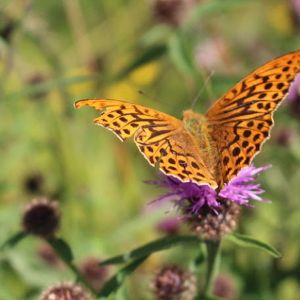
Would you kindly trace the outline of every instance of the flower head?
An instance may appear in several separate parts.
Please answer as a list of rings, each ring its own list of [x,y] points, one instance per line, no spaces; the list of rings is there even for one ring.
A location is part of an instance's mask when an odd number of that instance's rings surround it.
[[[175,205],[181,212],[185,220],[192,225],[193,230],[198,234],[208,239],[217,239],[235,229],[237,225],[237,220],[240,213],[240,205],[250,206],[249,200],[266,201],[260,196],[264,191],[258,183],[255,183],[255,176],[271,166],[266,166],[259,168],[250,166],[241,170],[235,178],[228,183],[218,192],[207,185],[198,185],[194,183],[185,183],[173,177],[163,175],[162,179],[157,181],[152,181],[151,183],[167,188],[168,192],[154,201],[173,201]]]
[[[174,201],[176,205],[184,205],[185,201],[188,199],[193,201],[193,205],[190,207],[191,213],[195,213],[200,210],[204,206],[208,206],[213,209],[217,209],[220,205],[217,199],[217,194],[215,190],[206,185],[198,185],[194,183],[190,182],[183,182],[176,178],[175,177],[162,175],[161,180],[153,181],[148,181],[148,183],[155,184],[168,189],[170,191],[165,194],[154,200],[156,202]]]
[[[155,294],[157,300],[191,300],[195,298],[196,292],[196,279],[194,274],[178,266],[173,265],[169,265],[161,268],[157,273],[154,279],[153,286],[152,288]]]
[[[202,209],[206,208],[217,213],[218,209],[221,207],[223,200],[228,200],[240,205],[248,205],[250,200],[265,201],[259,195],[264,192],[259,183],[255,183],[255,176],[270,167],[270,165],[259,168],[250,166],[241,170],[236,177],[223,187],[219,193],[207,185],[200,185],[190,182],[183,182],[176,178],[163,175],[162,180],[152,181],[148,182],[154,184],[167,188],[170,191],[155,200],[156,201],[166,201],[173,200],[177,206],[182,206],[186,207],[186,199],[189,203],[189,212],[193,214],[197,213]]]
[[[83,289],[80,285],[73,283],[66,282],[66,283],[57,284],[53,286],[52,286],[43,292],[39,299],[42,300],[73,300],[90,300],[92,299],[89,293]]]
[[[152,6],[153,14],[155,18],[158,22],[168,24],[168,25],[176,27],[180,25],[184,20],[189,12],[196,3],[196,1],[194,0],[153,0],[152,2]]]
[[[255,183],[255,177],[256,175],[270,167],[268,164],[267,166],[256,168],[254,166],[250,166],[241,170],[238,175],[234,178],[227,184],[223,188],[218,195],[222,198],[227,199],[236,203],[240,205],[248,205],[250,200],[265,201],[264,199],[258,196],[264,192],[259,183]]]
[[[181,220],[177,217],[170,217],[172,218],[167,218],[160,221],[156,226],[157,231],[158,231],[161,233],[168,235],[172,235],[177,234],[180,228],[180,226]]]
[[[43,242],[44,243],[40,244],[37,250],[37,253],[40,258],[47,264],[53,267],[63,267],[62,262],[52,247],[47,243]]]
[[[100,290],[109,275],[109,270],[107,267],[103,266],[99,266],[100,260],[95,257],[89,257],[82,261],[79,266],[79,270],[82,275],[91,286],[96,290]]]
[[[23,215],[22,224],[25,232],[41,236],[42,237],[46,237],[53,236],[57,230],[59,226],[60,220],[60,215],[58,209],[58,202],[54,201],[50,201],[46,198],[37,198],[30,202],[25,208]]]
[[[300,18],[300,1],[298,0],[291,0],[289,1],[290,11],[291,15],[295,30],[299,30]]]
[[[224,273],[220,273],[217,277],[214,283],[213,288],[213,295],[214,295],[226,300],[234,300],[238,298],[238,294],[237,287],[236,283],[233,277],[232,277],[228,274]]]
[[[41,194],[44,187],[44,178],[42,174],[38,173],[31,173],[33,174],[28,174],[24,180],[23,185],[25,191],[31,194]]]
[[[290,146],[290,145],[292,141],[295,136],[295,132],[290,128],[287,127],[279,129],[275,135],[275,141],[279,146],[286,147]]]
[[[287,98],[287,102],[289,103],[291,111],[295,116],[299,116],[300,110],[300,74],[297,74],[294,81],[290,86]]]

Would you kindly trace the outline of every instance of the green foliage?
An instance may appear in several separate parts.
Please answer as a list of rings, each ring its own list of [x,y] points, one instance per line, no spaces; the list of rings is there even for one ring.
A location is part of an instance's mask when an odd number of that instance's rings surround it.
[[[139,267],[148,257],[147,255],[138,258],[134,260],[126,266],[117,272],[104,286],[101,291],[97,296],[97,299],[99,296],[99,299],[107,297],[112,293],[115,293],[121,286],[126,278],[127,277]]]
[[[28,235],[26,232],[22,232],[22,231],[15,234],[8,238],[8,240],[3,243],[0,248],[1,252],[2,251],[8,248],[8,249],[13,247],[15,246]]]
[[[188,243],[186,244],[192,243],[197,245],[203,241],[195,236],[169,236],[171,237],[166,237],[158,239],[147,244],[130,251],[121,255],[113,257],[102,262],[101,263],[102,266],[112,264],[116,264],[125,263],[134,259],[137,259],[141,257],[148,256],[153,253],[159,251],[165,250],[178,245]]]
[[[264,242],[261,241],[246,235],[235,233],[230,235],[226,236],[226,238],[234,243],[239,246],[249,248],[253,248],[260,249],[267,252],[267,253],[276,258],[280,258],[281,256],[280,252],[278,251],[273,247]]]

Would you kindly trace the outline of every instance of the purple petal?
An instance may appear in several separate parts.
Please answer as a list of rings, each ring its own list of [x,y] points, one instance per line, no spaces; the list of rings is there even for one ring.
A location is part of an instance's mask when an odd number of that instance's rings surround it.
[[[256,168],[252,166],[247,167],[241,170],[236,177],[223,187],[219,194],[221,197],[235,202],[240,205],[247,205],[250,200],[265,201],[264,199],[258,196],[264,192],[264,191],[259,184],[255,184],[255,176],[261,172],[271,167],[271,165],[267,165],[267,166]]]
[[[224,186],[222,190],[218,193],[208,185],[200,185],[190,182],[185,183],[174,177],[162,175],[160,180],[148,181],[148,183],[160,186],[168,189],[168,192],[151,202],[165,202],[170,201],[174,202],[176,206],[185,207],[187,212],[193,214],[197,214],[205,206],[209,208],[214,212],[217,213],[218,209],[221,205],[220,199],[226,199],[241,205],[251,206],[249,204],[249,200],[263,201],[268,202],[260,196],[264,191],[258,183],[255,183],[255,176],[267,169],[271,167],[271,164],[263,167],[257,168],[250,166],[243,169],[239,172],[237,176]]]

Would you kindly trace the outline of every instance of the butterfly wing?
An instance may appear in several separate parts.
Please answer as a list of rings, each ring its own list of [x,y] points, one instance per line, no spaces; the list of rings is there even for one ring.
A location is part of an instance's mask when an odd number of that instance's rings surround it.
[[[209,131],[212,138],[216,143],[218,154],[220,158],[220,177],[217,181],[222,185],[234,177],[244,167],[249,165],[256,154],[260,151],[261,147],[265,140],[269,138],[271,129],[273,125],[273,113],[277,108],[287,94],[290,84],[300,70],[300,51],[296,51],[273,60],[260,67],[245,77],[242,81],[237,84],[215,103],[208,111],[206,115],[209,121]]]
[[[87,99],[85,100],[80,100],[75,103],[75,107],[79,108],[86,105],[101,111],[100,116],[94,119],[95,123],[104,127],[114,132],[122,141],[133,136],[136,144],[140,151],[152,166],[158,165],[159,169],[167,175],[171,175],[179,179],[184,182],[194,182],[198,184],[207,184],[214,188],[217,187],[216,183],[199,154],[199,150],[196,142],[192,135],[183,128],[183,123],[179,120],[171,116],[144,106],[129,103],[124,101],[101,99]]]

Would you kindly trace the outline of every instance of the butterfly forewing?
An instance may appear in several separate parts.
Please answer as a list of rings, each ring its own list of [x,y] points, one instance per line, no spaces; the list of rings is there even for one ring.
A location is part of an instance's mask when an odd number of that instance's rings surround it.
[[[286,95],[292,81],[300,70],[300,50],[292,53],[282,56],[269,62],[252,72],[217,101],[208,111],[206,115],[209,123],[209,131],[212,138],[216,144],[218,153],[221,178],[216,179],[221,186],[237,175],[238,171],[250,164],[253,158],[260,150],[263,143],[269,136],[273,123],[273,113]]]
[[[200,156],[196,140],[189,132],[185,130],[181,121],[167,114],[139,105],[129,103],[124,101],[103,99],[87,99],[75,102],[76,109],[86,105],[101,111],[100,116],[94,119],[95,123],[113,131],[122,141],[133,136],[136,144],[144,156],[152,166],[157,165],[163,173],[174,176],[184,182],[194,182],[198,184],[207,184],[214,188],[218,187],[211,173],[208,169]]]

